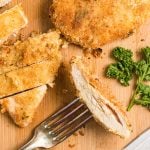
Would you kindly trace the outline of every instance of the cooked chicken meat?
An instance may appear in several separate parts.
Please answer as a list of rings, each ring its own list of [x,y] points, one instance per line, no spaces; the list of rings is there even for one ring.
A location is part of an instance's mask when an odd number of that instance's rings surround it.
[[[150,16],[150,0],[53,0],[53,4],[52,4],[50,13],[51,19],[56,28],[59,29],[66,38],[73,43],[83,46],[84,48],[95,49],[99,48],[103,45],[118,39],[124,38],[128,36],[133,33],[135,29],[139,28],[139,26],[145,22]]]
[[[40,87],[24,92],[17,95],[0,100],[0,103],[2,107],[2,112],[8,112],[12,118],[15,123],[19,126],[21,127],[25,127],[29,125],[32,121],[34,117],[35,112],[36,112],[39,105],[43,99],[43,98],[46,93],[47,88],[46,85]]]
[[[92,78],[92,76],[88,73],[81,60],[77,58],[75,58],[71,63],[71,68],[70,72],[71,74],[71,78],[77,91],[77,96],[84,102],[91,112],[96,121],[101,124],[108,130],[123,137],[128,137],[130,134],[130,125],[123,110],[122,109],[121,105],[118,104],[114,97],[108,89],[102,82],[97,79]]]
[[[58,69],[61,63],[61,52],[59,51],[55,51],[57,52],[53,54],[49,60],[46,60],[39,63],[35,64],[22,68],[9,72],[5,74],[0,75],[0,98],[23,91],[29,89],[40,86],[45,84],[49,84],[52,88],[54,83],[55,77],[57,75]]]
[[[16,34],[23,28],[27,25],[28,21],[28,20],[24,13],[23,8],[19,5],[16,6],[10,9],[5,11],[4,13],[0,14],[0,30],[1,28],[0,33],[0,44],[1,44],[7,40],[11,35]]]
[[[30,65],[38,63],[43,61],[47,59],[51,59],[52,56],[53,58],[53,53],[57,53],[58,49],[59,50],[61,43],[60,36],[59,32],[55,31],[50,31],[52,32],[41,34],[42,35],[37,35],[33,37],[30,37],[24,41],[18,41],[12,45],[6,46],[4,45],[0,46],[0,74],[3,74],[10,71],[20,68]]]

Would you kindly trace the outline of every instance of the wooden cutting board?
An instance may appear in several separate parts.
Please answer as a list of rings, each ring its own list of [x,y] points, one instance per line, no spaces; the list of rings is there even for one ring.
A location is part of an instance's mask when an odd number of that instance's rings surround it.
[[[139,106],[136,106],[127,114],[132,125],[133,131],[132,136],[128,139],[123,139],[117,136],[107,132],[101,127],[92,120],[86,125],[86,127],[77,132],[77,133],[64,142],[60,144],[51,150],[121,150],[124,146],[141,133],[146,129],[150,127],[150,112],[146,109]],[[31,137],[34,127],[60,107],[64,106],[66,103],[74,98],[74,96],[71,92],[70,88],[66,94],[63,89],[67,89],[68,86],[64,76],[59,75],[56,81],[56,85],[53,89],[49,89],[42,103],[37,111],[36,116],[32,124],[28,127],[23,129],[16,126],[14,124],[8,115],[0,115],[0,150],[16,150],[23,144],[28,141]],[[115,95],[126,107],[130,99],[133,90],[134,80],[129,87],[123,87],[116,81],[104,77],[105,67],[110,63],[114,61],[110,57],[110,53],[113,47],[118,46],[123,46],[127,48],[131,48],[136,55],[140,48],[149,45],[150,47],[150,20],[144,25],[142,26],[138,32],[126,39],[109,44],[102,47],[103,52],[100,58],[91,58],[90,62],[90,66],[93,70],[93,74],[95,74],[103,79],[103,81],[107,83],[112,90]],[[1,12],[21,2],[25,11],[25,12],[29,19],[29,23],[27,28],[22,31],[23,35],[28,36],[32,31],[45,32],[51,27],[48,13],[50,1],[48,0],[33,0],[35,1],[27,0],[13,0],[11,4],[8,5],[0,10]],[[72,56],[79,55],[83,56],[83,50],[75,46],[71,45],[67,49],[63,49],[62,52],[64,57],[64,61],[68,61]]]

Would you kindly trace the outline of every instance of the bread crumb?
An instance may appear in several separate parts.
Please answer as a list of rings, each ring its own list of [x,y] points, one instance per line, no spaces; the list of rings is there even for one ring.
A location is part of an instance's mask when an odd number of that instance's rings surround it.
[[[85,135],[83,131],[81,130],[80,129],[79,133],[82,137],[83,136]]]
[[[62,89],[62,93],[64,94],[68,93],[68,90],[66,89]]]
[[[69,144],[68,146],[71,148],[75,147],[75,144]]]
[[[92,55],[96,58],[100,57],[102,53],[102,49],[100,48],[98,49],[96,49],[92,51]]]
[[[92,57],[91,56],[91,50],[87,49],[84,49],[83,52],[84,56],[88,58]]]
[[[145,41],[145,39],[141,39],[141,41]]]
[[[77,132],[76,132],[72,134],[75,136],[78,136]]]

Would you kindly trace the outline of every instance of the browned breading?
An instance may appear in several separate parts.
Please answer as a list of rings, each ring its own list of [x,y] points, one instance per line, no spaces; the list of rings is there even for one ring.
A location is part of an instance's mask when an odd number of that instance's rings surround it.
[[[53,4],[52,4],[50,13],[51,19],[56,28],[59,29],[66,38],[73,43],[78,44],[86,48],[95,49],[100,48],[100,46],[118,39],[127,37],[131,33],[147,20],[150,16],[150,0],[123,0],[119,1],[113,0],[53,0]]]
[[[8,112],[12,118],[15,123],[19,126],[21,127],[25,127],[29,125],[32,121],[34,117],[34,115],[37,110],[36,110],[41,102],[43,98],[46,93],[47,88],[46,85],[21,93],[14,96],[3,99],[0,100],[0,103],[2,107],[2,112]]]
[[[20,6],[22,5],[16,5],[16,6],[10,9],[5,11],[4,13],[0,14],[0,44],[1,44],[7,40],[11,35],[16,34],[23,28],[27,25],[28,21],[27,17],[25,15],[22,7]]]
[[[62,57],[61,58],[61,53],[60,51],[56,51],[51,55],[50,59],[48,59],[39,63],[34,64],[29,66],[12,71],[5,74],[0,75],[0,98],[11,95],[12,94],[39,86],[46,84],[48,84],[52,87],[53,87],[54,81],[58,71],[58,69],[61,63]]]
[[[23,41],[18,41],[12,45],[6,46],[4,45],[0,46],[0,74],[3,74],[10,71],[23,67],[34,64],[38,63],[47,59],[51,59],[53,53],[57,53],[58,49],[59,50],[61,43],[60,35],[59,32],[55,31],[51,31],[51,32],[38,35],[34,36],[35,37],[30,37]]]
[[[93,115],[93,116],[98,123],[108,130],[123,137],[128,137],[130,134],[131,126],[126,116],[126,114],[122,106],[119,101],[117,101],[115,97],[112,93],[110,89],[101,80],[101,79],[94,78],[85,65],[86,64],[88,63],[83,60],[84,59],[77,58],[73,58],[71,62],[70,71],[70,77],[74,87],[76,90],[76,95],[80,98],[83,103],[85,103]],[[110,119],[114,120],[114,124],[112,121],[111,123],[119,127],[119,129],[117,129],[109,124],[109,120],[107,120],[107,116]],[[86,92],[88,91],[88,93],[85,93],[84,89],[86,89]],[[77,68],[76,72],[75,72],[74,68]],[[104,114],[100,113],[102,111]],[[101,111],[100,109],[101,107],[102,109]],[[103,117],[100,115],[104,115]],[[104,116],[104,120],[102,119]],[[82,78],[80,76],[81,74]],[[114,119],[115,117],[116,121]],[[83,81],[80,80],[85,80]],[[89,104],[90,101],[90,106]],[[106,114],[106,119],[105,117]]]

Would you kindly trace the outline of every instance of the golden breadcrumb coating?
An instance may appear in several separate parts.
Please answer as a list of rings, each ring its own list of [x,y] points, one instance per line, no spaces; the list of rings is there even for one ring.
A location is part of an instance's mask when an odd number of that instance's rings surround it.
[[[17,125],[21,127],[25,127],[29,125],[32,121],[34,117],[35,112],[36,112],[39,105],[43,99],[43,98],[46,93],[47,88],[46,85],[21,93],[14,96],[3,99],[1,99],[0,103],[2,107],[2,112],[8,112],[13,120]]]
[[[61,56],[61,52],[59,51],[55,51],[52,55],[51,53],[51,58],[47,60],[25,67],[9,72],[5,74],[0,75],[0,98],[16,93],[29,89],[46,84],[48,84],[52,87],[53,87],[54,81],[58,71],[58,69],[61,63],[62,58]]]
[[[13,70],[40,62],[47,59],[50,59],[52,54],[57,52],[59,50],[61,43],[60,35],[59,32],[55,31],[51,31],[48,33],[46,33],[27,38],[25,41],[18,41],[12,45],[6,46],[4,45],[0,46],[0,74],[4,74],[5,73]]]
[[[0,14],[0,44],[1,44],[7,40],[11,35],[16,34],[23,28],[27,25],[28,21],[27,17],[25,15],[22,7],[20,6],[22,5],[16,5],[16,6],[10,9],[5,11],[4,13]]]
[[[66,38],[73,43],[80,45],[85,48],[94,49],[100,48],[103,45],[118,39],[124,38],[130,35],[136,29],[147,20],[150,16],[150,1],[148,0],[92,0],[53,0],[53,3],[51,7],[50,12],[51,19],[56,28],[59,29]]]

